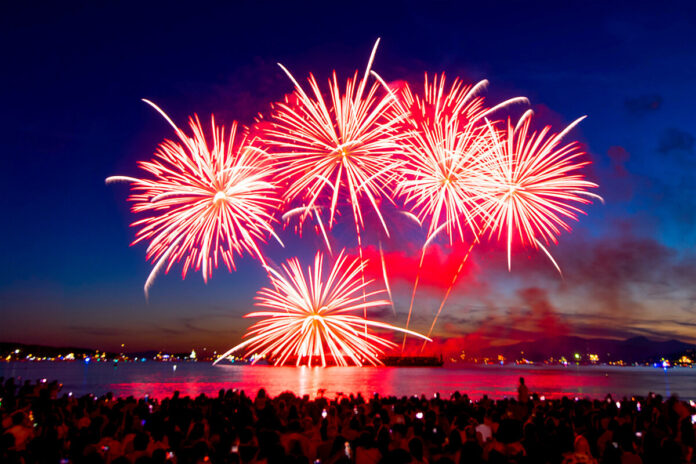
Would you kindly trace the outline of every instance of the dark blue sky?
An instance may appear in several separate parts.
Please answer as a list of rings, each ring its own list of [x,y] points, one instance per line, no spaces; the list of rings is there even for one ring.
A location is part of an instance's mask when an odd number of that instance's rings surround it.
[[[129,247],[133,234],[125,186],[104,186],[104,178],[113,174],[138,175],[135,162],[148,158],[162,139],[173,135],[165,122],[139,99],[146,97],[158,103],[180,125],[194,112],[206,120],[212,111],[223,121],[249,121],[292,88],[275,64],[282,61],[299,77],[310,71],[324,79],[335,67],[342,75],[363,68],[376,37],[383,38],[374,67],[386,80],[420,80],[424,70],[472,80],[489,79],[488,102],[494,103],[515,95],[528,96],[541,121],[559,126],[585,114],[589,117],[572,134],[585,144],[593,163],[592,174],[608,204],[592,206],[553,252],[564,269],[566,280],[560,280],[548,263],[530,251],[515,258],[511,275],[502,256],[492,252],[476,256],[479,271],[471,284],[458,287],[439,334],[453,340],[475,331],[518,340],[542,329],[549,318],[565,330],[583,335],[674,337],[696,341],[695,243],[696,9],[690,2],[645,3],[585,2],[408,2],[398,3],[258,2],[134,2],[3,6],[0,13],[1,81],[0,129],[2,226],[0,282],[0,340],[113,347],[187,349],[192,346],[224,348],[236,342],[249,322],[239,317],[251,308],[254,293],[266,280],[257,262],[242,259],[237,273],[217,272],[207,286],[197,273],[182,282],[177,271],[156,281],[148,305],[141,289],[149,271],[142,246]],[[318,241],[290,239],[288,248],[265,247],[274,260],[310,255]],[[426,329],[443,291],[435,286],[424,290],[415,326]],[[409,296],[407,281],[395,283],[398,317],[388,321],[403,324]],[[529,300],[530,288],[542,297]],[[346,232],[344,246],[353,246]]]

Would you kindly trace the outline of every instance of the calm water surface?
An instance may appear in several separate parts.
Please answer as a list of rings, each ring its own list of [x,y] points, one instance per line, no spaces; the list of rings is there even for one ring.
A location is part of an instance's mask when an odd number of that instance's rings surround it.
[[[516,394],[517,379],[523,375],[531,391],[550,397],[573,396],[600,398],[609,393],[615,396],[645,395],[650,391],[664,395],[676,394],[685,399],[696,399],[696,369],[676,368],[667,370],[645,367],[577,366],[567,367],[525,366],[455,366],[438,368],[350,367],[309,368],[226,365],[213,366],[207,363],[184,363],[176,364],[153,362],[120,364],[72,362],[26,362],[10,363],[0,362],[0,376],[34,380],[44,378],[64,383],[63,391],[81,395],[90,393],[100,395],[110,391],[119,396],[150,396],[159,398],[170,395],[177,389],[184,395],[215,394],[221,389],[237,388],[251,394],[263,387],[272,395],[287,391],[314,397],[323,389],[328,397],[333,397],[338,393],[361,393],[368,396],[378,391],[381,395],[431,395],[436,392],[449,396],[454,391],[467,392],[474,400],[485,394],[497,398]]]

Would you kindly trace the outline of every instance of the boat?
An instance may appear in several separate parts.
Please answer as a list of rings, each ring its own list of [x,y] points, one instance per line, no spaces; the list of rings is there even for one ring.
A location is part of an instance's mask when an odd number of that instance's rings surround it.
[[[381,358],[381,360],[385,366],[398,367],[442,367],[444,363],[442,356],[438,357],[434,356],[388,356]]]

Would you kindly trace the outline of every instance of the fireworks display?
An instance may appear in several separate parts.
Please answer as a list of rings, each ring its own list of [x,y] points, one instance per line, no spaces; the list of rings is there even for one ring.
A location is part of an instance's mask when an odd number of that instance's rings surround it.
[[[248,339],[222,355],[218,361],[243,348],[248,355],[257,354],[257,359],[267,357],[276,365],[282,365],[294,358],[296,365],[305,364],[326,366],[328,356],[339,366],[368,364],[377,365],[384,348],[393,348],[396,344],[373,333],[363,334],[364,325],[374,328],[406,332],[430,342],[427,337],[384,323],[366,319],[354,314],[358,310],[384,306],[390,303],[386,300],[377,298],[384,290],[368,291],[367,287],[373,282],[359,278],[367,262],[358,258],[348,259],[342,251],[328,271],[324,271],[324,259],[320,251],[316,254],[313,267],[309,267],[305,275],[298,259],[294,258],[282,266],[282,271],[272,270],[269,276],[274,288],[263,288],[258,292],[257,305],[267,308],[267,311],[253,312],[245,316],[263,318],[252,326],[246,335]]]
[[[245,316],[263,318],[251,326],[244,340],[219,359],[236,352],[269,358],[276,364],[376,365],[384,351],[396,348],[394,342],[374,330],[403,332],[402,352],[408,335],[428,340],[470,254],[482,240],[505,241],[509,271],[515,244],[542,250],[560,272],[548,248],[593,199],[602,199],[591,190],[598,186],[586,179],[582,171],[589,163],[577,142],[563,140],[583,117],[556,134],[548,126],[535,132],[527,98],[517,97],[488,108],[481,94],[488,84],[485,80],[471,86],[456,78],[448,86],[444,75],[425,76],[422,90],[414,91],[408,83],[389,84],[372,70],[378,39],[362,77],[357,72],[342,85],[334,71],[325,93],[313,74],[309,74],[307,92],[286,68],[279,65],[295,86],[293,91],[258,119],[252,136],[239,133],[235,122],[228,133],[211,118],[212,133],[208,139],[197,117],[190,118],[191,137],[185,134],[155,105],[150,103],[174,128],[180,142],[166,140],[158,147],[153,160],[139,163],[150,178],[111,177],[106,180],[131,182],[132,212],[148,214],[132,224],[138,229],[134,243],[149,242],[146,259],[155,264],[145,286],[146,292],[159,270],[169,271],[176,263],[182,263],[182,279],[190,269],[200,272],[206,282],[221,260],[231,272],[235,267],[235,255],[248,254],[258,259],[267,272],[272,286],[258,291],[257,305],[267,309]],[[403,234],[390,236],[390,216],[381,208],[385,200],[423,229],[425,235],[404,329],[367,318],[368,309],[390,306],[398,317],[381,240],[379,245],[381,290],[370,290],[375,281],[366,278],[361,231],[367,229],[366,214],[377,217],[380,229],[392,240],[404,240]],[[332,228],[347,211],[353,218],[358,257],[350,260],[343,251],[325,271],[323,255],[319,252],[306,274],[295,257],[279,268],[270,265],[260,246],[272,236],[282,244],[273,226],[296,219],[298,233],[306,221],[312,221],[331,255]],[[438,240],[468,247],[436,313],[426,337],[408,330],[427,246]],[[515,125],[505,113],[520,105],[526,109]]]
[[[322,91],[314,76],[309,75],[310,94],[306,93],[288,70],[280,65],[295,85],[295,90],[284,102],[276,103],[271,113],[271,121],[262,134],[279,169],[279,181],[288,185],[284,197],[289,204],[302,203],[301,222],[315,210],[315,217],[321,222],[319,211],[326,211],[329,230],[333,227],[341,204],[350,204],[358,235],[364,224],[363,202],[370,206],[377,215],[387,235],[388,229],[379,206],[381,198],[391,198],[391,190],[401,160],[396,156],[402,151],[399,141],[403,134],[398,129],[399,118],[388,116],[397,102],[394,96],[384,90],[378,82],[367,84],[379,40],[373,49],[364,76],[359,79],[357,73],[347,80],[343,93],[335,73],[328,83],[328,98]]]
[[[237,136],[237,124],[233,123],[227,139],[223,127],[217,126],[211,116],[212,144],[208,143],[203,129],[196,115],[189,121],[193,136],[189,137],[171,121],[169,117],[151,102],[145,101],[161,113],[176,131],[181,143],[167,140],[160,145],[153,161],[141,162],[139,166],[153,177],[144,179],[119,176],[109,177],[106,182],[125,181],[131,183],[133,192],[130,198],[133,213],[151,213],[146,217],[131,224],[139,229],[133,244],[149,240],[146,259],[154,261],[155,265],[145,285],[146,294],[158,270],[164,266],[166,273],[176,263],[183,260],[182,277],[186,276],[189,269],[200,270],[204,280],[208,279],[221,259],[230,271],[235,267],[234,254],[248,253],[265,261],[257,243],[270,235],[277,237],[272,226],[274,212],[280,201],[276,196],[276,188],[271,178],[272,168],[263,153],[248,144],[245,137]]]
[[[585,117],[578,119],[560,133],[549,135],[550,127],[546,127],[538,133],[529,132],[531,113],[526,113],[515,128],[508,118],[506,130],[498,131],[489,123],[489,133],[497,140],[483,157],[482,168],[486,193],[481,204],[486,213],[485,229],[500,239],[501,233],[506,233],[508,264],[510,270],[512,241],[516,235],[522,244],[542,248],[560,272],[560,269],[542,243],[556,242],[556,238],[562,230],[570,231],[567,219],[577,220],[577,214],[583,212],[575,205],[588,204],[590,197],[597,197],[587,190],[598,186],[584,179],[579,170],[590,162],[578,160],[584,154],[575,142],[560,146],[563,137]]]

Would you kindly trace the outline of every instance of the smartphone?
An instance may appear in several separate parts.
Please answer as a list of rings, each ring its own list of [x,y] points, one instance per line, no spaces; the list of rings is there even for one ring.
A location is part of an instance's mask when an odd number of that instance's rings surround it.
[[[419,419],[423,419],[423,412],[419,411],[416,414],[416,418]]]
[[[641,438],[643,435],[641,431],[637,431],[635,434],[636,437]]]
[[[174,452],[170,450],[171,451],[168,451],[166,455],[167,459],[174,459],[175,456]]]
[[[344,450],[346,457],[351,458],[351,447],[349,442],[347,440],[344,445]]]
[[[323,409],[321,414],[322,416],[322,418],[326,418],[327,417],[327,413],[326,409]]]
[[[232,445],[231,449],[231,453],[238,453],[239,449],[239,446],[235,444],[236,445]]]
[[[691,420],[692,424],[696,424],[696,414],[695,414],[691,416]]]

